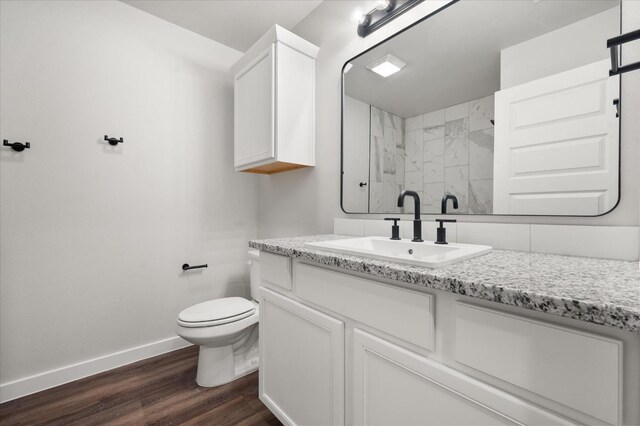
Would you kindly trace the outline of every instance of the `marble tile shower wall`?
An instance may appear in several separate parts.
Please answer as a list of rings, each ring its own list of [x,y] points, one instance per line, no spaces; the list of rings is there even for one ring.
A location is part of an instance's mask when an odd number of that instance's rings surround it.
[[[493,202],[493,153],[494,131],[491,121],[494,116],[494,95],[405,119],[405,188],[415,190],[420,194],[424,213],[439,213],[441,201],[444,194],[453,194],[458,198],[459,206],[458,213],[491,214]],[[414,210],[405,208],[405,212]]]
[[[396,206],[397,196],[404,188],[405,174],[404,119],[375,107],[371,106],[370,121],[370,146],[369,213],[384,213],[398,211]]]

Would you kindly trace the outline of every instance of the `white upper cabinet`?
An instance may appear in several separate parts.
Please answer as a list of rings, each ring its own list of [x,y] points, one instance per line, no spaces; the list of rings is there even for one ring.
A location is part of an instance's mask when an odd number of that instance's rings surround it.
[[[314,100],[315,82],[315,59],[319,49],[315,46],[276,24],[259,40],[255,43],[231,69],[234,79],[234,167],[238,171],[267,174],[313,166],[315,162]]]

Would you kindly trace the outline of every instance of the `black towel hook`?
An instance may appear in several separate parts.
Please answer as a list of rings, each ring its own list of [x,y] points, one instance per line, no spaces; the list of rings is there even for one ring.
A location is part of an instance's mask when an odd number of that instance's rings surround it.
[[[208,268],[208,264],[197,265],[191,266],[187,263],[186,263],[182,265],[182,270],[185,271],[193,269]]]
[[[115,138],[111,138],[106,135],[104,135],[104,140],[107,141],[110,145],[115,146],[119,143],[123,143],[123,139],[121,136],[119,139]]]
[[[30,143],[28,142],[24,143],[17,142],[9,143],[9,141],[5,139],[3,139],[3,146],[7,146],[11,147],[14,151],[21,152],[25,149],[30,149]]]

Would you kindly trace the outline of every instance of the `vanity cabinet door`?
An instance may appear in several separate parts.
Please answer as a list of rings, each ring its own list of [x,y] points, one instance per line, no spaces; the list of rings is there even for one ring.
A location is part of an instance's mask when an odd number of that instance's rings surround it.
[[[262,287],[260,306],[260,376],[259,387],[260,399],[284,424],[299,425],[344,425],[344,323],[340,321]]]
[[[234,149],[235,155],[235,168],[258,162],[275,158],[274,111],[275,100],[274,87],[275,45],[274,44],[235,77],[234,89],[235,127],[234,131],[235,137]]]
[[[433,360],[426,358],[358,329],[354,329],[354,351],[352,381],[349,387],[352,391],[353,410],[352,417],[355,425],[460,425],[535,424],[540,425],[571,424],[565,420],[549,412],[540,409],[520,399],[467,376]]]

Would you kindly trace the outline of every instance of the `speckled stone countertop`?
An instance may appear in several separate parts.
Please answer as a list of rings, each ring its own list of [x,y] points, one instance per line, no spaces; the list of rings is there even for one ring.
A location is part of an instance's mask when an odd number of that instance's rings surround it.
[[[249,241],[249,245],[253,248],[302,260],[402,282],[562,316],[640,333],[640,271],[638,263],[622,261],[500,250],[446,267],[431,269],[355,256],[339,254],[305,247],[303,243],[349,238],[353,237],[334,235],[313,236]]]

